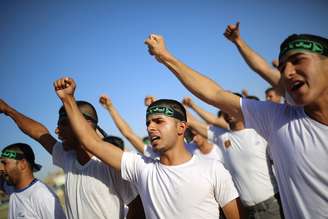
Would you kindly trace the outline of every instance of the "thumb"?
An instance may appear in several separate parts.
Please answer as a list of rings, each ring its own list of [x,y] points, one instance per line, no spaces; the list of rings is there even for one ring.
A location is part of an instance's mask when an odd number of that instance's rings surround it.
[[[236,26],[236,30],[239,30],[239,27],[240,23],[241,22],[237,21]]]

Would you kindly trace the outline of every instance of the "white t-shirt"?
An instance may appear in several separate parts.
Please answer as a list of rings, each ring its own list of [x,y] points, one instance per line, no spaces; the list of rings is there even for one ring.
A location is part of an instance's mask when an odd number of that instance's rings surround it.
[[[328,167],[327,163],[328,157],[328,126],[320,123],[312,119],[306,115],[302,107],[298,107],[285,104],[277,104],[266,102],[248,100],[242,99],[241,104],[246,126],[254,128],[257,132],[267,140],[270,147],[270,153],[275,166],[277,176],[277,180],[284,212],[286,218],[314,218],[318,219],[323,218],[327,218],[328,214]]]
[[[137,195],[135,188],[128,182],[122,179],[121,174],[95,157],[92,157],[84,166],[78,163],[75,151],[65,151],[61,143],[57,142],[52,151],[53,163],[63,169],[65,174],[65,201],[67,216],[69,218],[89,219],[92,218],[124,218],[124,203],[128,203],[134,199]]]
[[[194,155],[200,156],[207,159],[212,159],[217,160],[221,162],[223,162],[223,153],[221,149],[214,144],[212,150],[207,154],[203,154],[199,149],[195,143],[185,143],[185,146],[186,148],[189,152],[190,153]],[[153,149],[151,145],[145,145],[144,148],[144,156],[149,157],[153,159],[158,159],[159,161],[159,154],[155,151]]]
[[[202,153],[198,147],[197,144],[193,143],[188,143],[190,144],[186,144],[186,147],[188,151],[192,154],[203,157],[203,158],[208,159],[212,159],[217,160],[221,162],[223,162],[223,151],[217,145],[213,143],[213,146],[210,152],[206,154]]]
[[[208,139],[212,141],[220,147],[224,152],[224,165],[229,171],[232,177],[236,187],[240,195],[240,198],[243,204],[247,206],[253,206],[272,197],[277,191],[276,181],[275,180],[267,153],[267,142],[253,129],[245,129],[237,131],[228,131],[225,129],[213,126],[209,126],[208,131]]]
[[[205,218],[207,219],[219,217],[219,205],[224,206],[229,202],[238,197],[238,193],[234,186],[233,182],[229,173],[220,162],[213,160],[201,158],[197,156],[193,156],[191,160],[180,165],[172,166],[168,166],[161,164],[158,160],[143,156],[139,154],[124,152],[122,159],[121,166],[122,177],[127,180],[135,184],[145,207],[145,213],[147,218],[162,218],[168,219],[181,218],[196,219]]]
[[[66,219],[65,214],[56,195],[44,184],[38,180],[36,178],[28,187],[21,190],[16,190],[10,194],[8,217],[10,219],[18,219],[22,218],[27,219]]]

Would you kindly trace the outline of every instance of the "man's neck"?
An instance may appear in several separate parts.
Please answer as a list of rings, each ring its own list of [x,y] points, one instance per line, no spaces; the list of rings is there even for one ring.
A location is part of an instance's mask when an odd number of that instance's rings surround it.
[[[34,179],[34,176],[32,175],[25,176],[27,175],[23,176],[22,176],[17,185],[15,185],[15,189],[18,190],[20,190],[26,188],[31,184]]]
[[[93,155],[89,152],[88,152],[81,148],[75,150],[76,152],[76,154],[78,162],[82,165],[86,164],[91,158]]]
[[[229,126],[231,131],[237,131],[245,129],[244,123],[242,121],[238,121],[234,123],[230,123]]]
[[[192,158],[192,156],[186,148],[184,144],[184,141],[183,140],[178,142],[177,145],[166,151],[160,155],[160,163],[170,166],[183,164],[184,163],[188,161]]]
[[[328,93],[325,94],[320,97],[322,98],[317,99],[315,102],[304,107],[304,110],[307,115],[314,120],[325,125],[328,125]]]

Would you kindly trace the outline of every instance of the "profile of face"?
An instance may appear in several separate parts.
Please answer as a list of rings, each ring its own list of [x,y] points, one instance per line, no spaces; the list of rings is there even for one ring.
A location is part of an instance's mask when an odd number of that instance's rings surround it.
[[[20,177],[21,172],[20,171],[19,164],[20,160],[17,160],[5,158],[1,158],[1,164],[2,166],[1,171],[2,175],[9,185],[15,185],[17,184]]]
[[[284,86],[289,95],[291,96],[294,101],[296,105],[305,106],[310,105],[319,101],[328,94],[328,58],[319,55],[315,53],[291,50],[281,58],[280,62],[279,69],[281,73],[281,79]]]
[[[201,135],[195,132],[193,132],[194,134],[193,141],[196,145],[200,147],[204,145],[204,143],[208,140],[206,139]]]
[[[180,121],[174,118],[166,116],[162,114],[152,114],[147,117],[146,124],[150,142],[154,150],[160,153],[162,153],[174,147],[177,143],[179,138],[183,139],[184,133],[187,127],[185,122]]]
[[[60,140],[61,140],[64,147],[64,150],[70,150],[75,149],[74,147],[78,142],[77,137],[76,139],[75,134],[72,129],[68,118],[64,117],[66,118],[61,117],[63,118],[59,118],[55,132]]]
[[[267,92],[266,95],[266,100],[276,103],[281,103],[281,96],[277,94],[274,90],[271,90]]]

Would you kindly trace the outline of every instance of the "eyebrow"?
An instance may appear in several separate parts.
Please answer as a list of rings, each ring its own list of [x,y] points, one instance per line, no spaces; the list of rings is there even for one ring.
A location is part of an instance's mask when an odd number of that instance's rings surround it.
[[[302,52],[298,52],[294,54],[285,59],[283,62],[279,62],[279,64],[278,68],[280,69],[283,65],[281,65],[281,63],[285,64],[288,60],[291,60],[295,58],[300,55],[306,55],[306,53]]]

